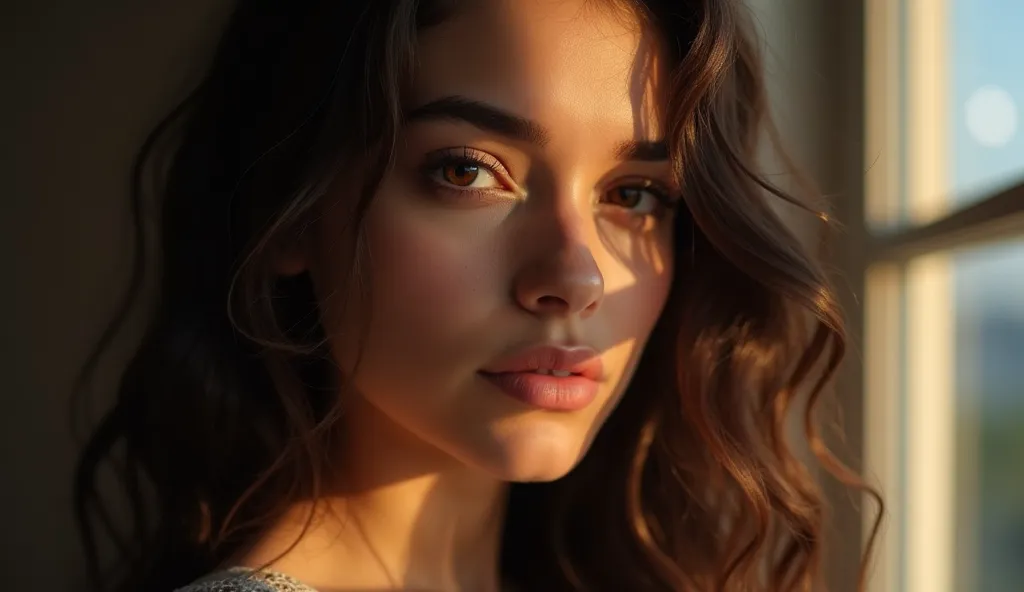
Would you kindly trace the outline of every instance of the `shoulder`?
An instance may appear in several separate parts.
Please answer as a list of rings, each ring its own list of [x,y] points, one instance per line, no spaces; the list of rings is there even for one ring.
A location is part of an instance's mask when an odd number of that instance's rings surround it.
[[[212,574],[174,592],[314,592],[316,591],[285,575],[272,572],[255,572],[239,569],[233,569]]]

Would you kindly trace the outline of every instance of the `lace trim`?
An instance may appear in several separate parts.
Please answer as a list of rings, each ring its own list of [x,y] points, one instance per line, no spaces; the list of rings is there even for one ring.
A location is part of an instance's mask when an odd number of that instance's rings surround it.
[[[313,588],[309,587],[288,575],[270,570],[253,570],[249,568],[239,567],[228,569],[228,573],[245,574],[249,574],[252,579],[266,583],[274,588],[275,592],[317,592]]]
[[[263,592],[268,589],[274,592],[317,592],[316,590],[285,574],[266,569],[260,570],[244,567],[234,567],[212,573],[178,592]]]

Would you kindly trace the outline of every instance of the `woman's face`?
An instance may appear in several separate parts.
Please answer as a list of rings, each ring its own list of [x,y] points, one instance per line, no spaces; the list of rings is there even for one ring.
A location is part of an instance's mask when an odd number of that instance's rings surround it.
[[[346,276],[349,255],[334,246],[350,220],[345,208],[326,208],[306,261],[320,296],[324,320],[339,367],[350,373],[360,357],[354,383],[360,394],[348,418],[396,440],[426,442],[430,449],[506,481],[552,480],[563,476],[577,463],[624,392],[668,294],[673,270],[673,210],[678,199],[658,123],[655,46],[630,15],[587,0],[483,0],[465,4],[447,21],[422,33],[417,53],[418,68],[392,171],[385,177],[365,219],[372,308],[359,301],[344,314],[337,304],[359,289]],[[360,323],[370,320],[365,341],[359,342]]]

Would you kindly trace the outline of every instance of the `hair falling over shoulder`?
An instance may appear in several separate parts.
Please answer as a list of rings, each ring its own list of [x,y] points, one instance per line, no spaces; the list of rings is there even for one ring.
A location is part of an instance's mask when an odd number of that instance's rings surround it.
[[[337,397],[308,278],[276,279],[269,264],[275,247],[299,235],[341,162],[366,170],[360,194],[352,203],[352,276],[362,273],[360,221],[391,158],[402,111],[401,94],[415,61],[417,31],[441,22],[458,1],[420,0],[278,3],[243,0],[237,6],[201,86],[156,128],[138,155],[132,186],[138,236],[135,271],[126,303],[83,373],[81,393],[147,280],[158,294],[144,335],[121,378],[114,401],[83,448],[75,480],[75,506],[95,590],[168,592],[234,558],[290,506],[318,496]],[[807,448],[833,478],[855,490],[878,496],[829,452],[817,430],[816,407],[844,354],[844,321],[823,268],[774,212],[770,200],[783,199],[813,213],[808,201],[774,188],[757,172],[756,148],[770,133],[760,57],[740,0],[610,0],[631,8],[662,37],[668,63],[666,134],[688,213],[678,217],[675,275],[670,297],[627,393],[576,470],[554,483],[512,485],[502,549],[502,569],[507,580],[530,590],[786,591],[820,589],[827,505],[801,450]],[[149,187],[156,179],[159,237],[143,241]],[[107,465],[116,468],[118,491],[104,488]],[[802,420],[802,442],[794,442],[793,416]]]

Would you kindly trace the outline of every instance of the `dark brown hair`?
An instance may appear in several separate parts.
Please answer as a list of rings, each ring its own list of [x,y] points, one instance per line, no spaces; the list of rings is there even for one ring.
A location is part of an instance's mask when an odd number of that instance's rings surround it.
[[[202,85],[155,129],[138,155],[132,193],[139,230],[134,278],[128,301],[83,372],[83,386],[139,293],[144,277],[145,184],[158,179],[160,216],[155,307],[144,338],[123,374],[116,400],[83,449],[76,477],[76,509],[96,589],[166,591],[208,572],[249,545],[290,505],[319,495],[325,442],[332,428],[340,385],[333,383],[309,278],[276,278],[269,262],[276,247],[300,235],[338,172],[360,169],[362,185],[345,206],[351,213],[352,278],[361,274],[361,218],[390,161],[402,115],[402,91],[413,68],[417,31],[441,21],[458,1],[405,0],[278,2],[240,1]],[[687,208],[677,217],[675,278],[670,297],[628,391],[576,471],[554,483],[512,486],[503,544],[502,575],[530,590],[804,590],[819,585],[825,509],[821,492],[787,440],[786,418],[799,412],[810,447],[833,477],[863,490],[859,477],[830,455],[815,428],[814,407],[844,354],[844,325],[823,268],[773,211],[769,198],[805,203],[769,185],[757,172],[754,155],[768,128],[760,59],[739,0],[650,0],[631,3],[664,42],[667,137]],[[125,529],[111,513],[118,503],[98,494],[102,465],[114,460],[131,513]],[[113,573],[102,569],[98,547],[112,540],[120,558]],[[159,166],[165,146],[174,148],[166,172]]]

